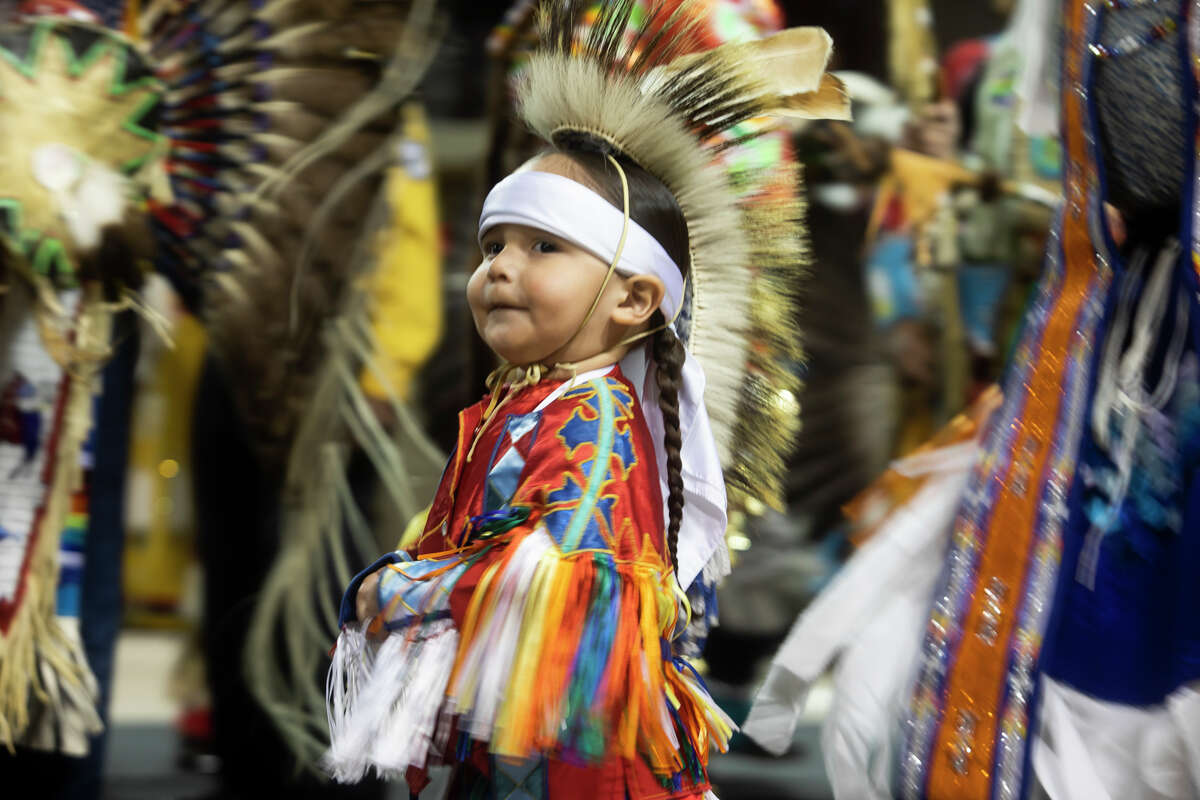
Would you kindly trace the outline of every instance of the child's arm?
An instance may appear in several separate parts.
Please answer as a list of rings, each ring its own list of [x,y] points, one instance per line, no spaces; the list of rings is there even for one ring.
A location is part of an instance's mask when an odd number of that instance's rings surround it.
[[[356,592],[355,602],[356,620],[364,621],[379,614],[380,610],[379,599],[379,585],[382,574],[381,569],[372,572],[363,579]],[[420,536],[424,529],[429,511],[427,506],[423,511],[415,515],[409,522],[397,546],[397,551],[405,550],[414,553]]]
[[[365,621],[379,613],[379,586],[385,567],[389,564],[408,560],[407,554],[400,552],[392,552],[382,556],[355,577],[345,591],[340,606],[338,623],[339,629],[354,621]]]
[[[360,585],[356,597],[356,618],[362,622],[375,616],[379,613],[378,593],[381,571],[377,570],[365,578]]]

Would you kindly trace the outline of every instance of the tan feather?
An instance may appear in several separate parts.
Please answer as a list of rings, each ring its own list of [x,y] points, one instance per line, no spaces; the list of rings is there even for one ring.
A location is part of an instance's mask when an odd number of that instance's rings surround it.
[[[362,3],[357,0],[270,0],[255,16],[276,27],[284,27],[316,20],[324,20],[345,18],[352,10],[374,17],[382,11],[387,12],[389,3],[375,2]]]
[[[821,28],[801,27],[788,29],[756,40],[725,44],[711,50],[679,57],[660,69],[669,74],[694,65],[707,58],[716,57],[738,65],[739,70],[754,78],[754,82],[764,93],[785,96],[816,91],[820,85],[832,53],[832,38]]]
[[[361,58],[383,58],[388,54],[400,37],[404,27],[404,18],[397,10],[392,12],[390,17],[362,19],[351,19],[333,22],[317,22],[285,29],[260,43],[259,47],[280,57],[293,60],[303,58],[308,60],[352,57]]]
[[[852,119],[850,98],[848,90],[840,79],[833,74],[826,74],[822,78],[820,87],[816,91],[786,95],[781,98],[781,104],[773,113],[779,116],[796,119],[825,119],[847,121]]]
[[[372,88],[374,81],[369,74],[354,69],[323,67],[293,67],[289,66],[265,70],[252,77],[251,83],[268,91],[271,99],[298,102],[317,113],[333,117],[346,108],[347,98],[356,98],[365,94]]]

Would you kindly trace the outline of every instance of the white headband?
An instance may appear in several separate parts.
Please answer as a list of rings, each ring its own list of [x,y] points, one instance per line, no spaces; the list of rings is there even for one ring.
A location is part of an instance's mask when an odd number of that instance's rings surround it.
[[[614,259],[625,221],[624,213],[592,190],[575,180],[547,172],[523,171],[508,176],[494,187],[485,200],[478,227],[480,242],[489,229],[501,224],[517,224],[539,229],[579,246],[609,264]],[[684,283],[681,271],[660,243],[631,218],[624,247],[616,271],[625,276],[650,275],[661,279],[666,289],[660,308],[667,320],[673,319],[683,297]]]

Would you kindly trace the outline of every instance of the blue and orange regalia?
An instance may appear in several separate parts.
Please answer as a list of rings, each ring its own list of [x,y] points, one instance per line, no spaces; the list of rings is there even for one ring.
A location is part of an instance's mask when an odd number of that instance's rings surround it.
[[[437,493],[415,555],[389,553],[380,586],[381,625],[409,637],[409,670],[423,668],[431,651],[444,658],[445,701],[429,696],[422,725],[432,761],[463,761],[455,782],[468,797],[471,783],[524,785],[537,796],[690,798],[707,790],[705,766],[709,746],[725,744],[732,728],[688,663],[671,655],[671,638],[682,617],[664,537],[655,448],[641,414],[638,394],[616,366],[593,377],[564,382],[545,381],[516,391],[489,425],[483,425],[490,398],[461,412],[458,444]],[[361,755],[385,764],[402,754],[389,739],[376,739]],[[397,698],[423,677],[404,670],[390,679]]]

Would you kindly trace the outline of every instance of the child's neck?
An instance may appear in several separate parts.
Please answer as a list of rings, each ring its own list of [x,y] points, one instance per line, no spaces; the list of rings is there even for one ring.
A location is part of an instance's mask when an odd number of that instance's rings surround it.
[[[595,370],[614,365],[625,356],[629,349],[629,345],[618,345],[595,355],[575,361],[556,368],[547,374],[547,378],[554,380],[563,380]]]

